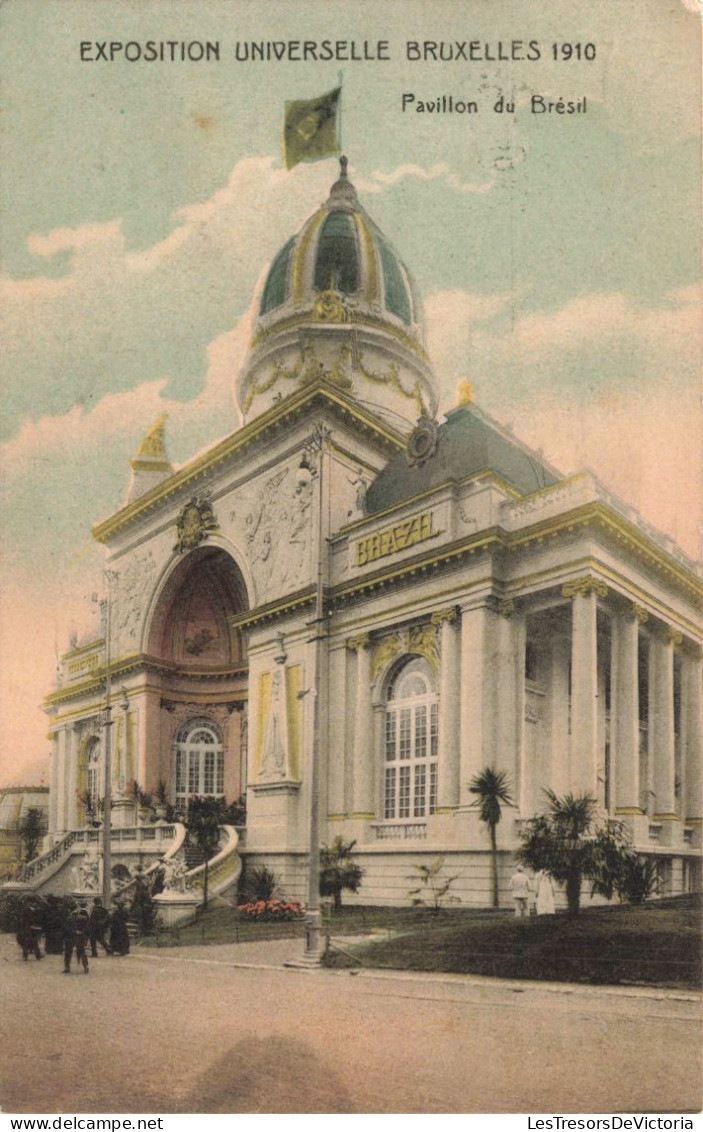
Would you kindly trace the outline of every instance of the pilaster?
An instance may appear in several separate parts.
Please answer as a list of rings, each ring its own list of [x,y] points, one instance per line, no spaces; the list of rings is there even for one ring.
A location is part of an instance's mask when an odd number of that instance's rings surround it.
[[[357,662],[354,726],[352,784],[352,801],[351,814],[353,818],[370,820],[375,816],[373,770],[375,761],[373,755],[373,712],[371,700],[371,657],[370,640],[368,634],[359,634],[347,640],[347,647],[356,652]]]
[[[460,720],[461,663],[460,650],[460,619],[456,606],[433,613],[431,621],[434,626],[440,626],[439,722],[438,745],[438,795],[437,808],[439,812],[455,808],[459,804],[460,788],[459,728]]]

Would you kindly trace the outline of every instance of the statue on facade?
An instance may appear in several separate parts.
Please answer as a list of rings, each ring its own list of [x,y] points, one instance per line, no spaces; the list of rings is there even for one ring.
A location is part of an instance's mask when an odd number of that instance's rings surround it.
[[[99,860],[96,851],[87,851],[84,855],[83,859],[77,864],[77,890],[85,892],[97,892],[99,889]]]
[[[178,892],[183,893],[186,889],[186,876],[188,871],[187,866],[184,860],[180,858],[167,858],[162,862],[163,876],[163,892]]]
[[[272,675],[268,720],[265,735],[261,774],[262,778],[283,778],[285,774],[286,755],[285,736],[286,717],[283,701],[283,684],[282,673],[280,669],[276,669]]]

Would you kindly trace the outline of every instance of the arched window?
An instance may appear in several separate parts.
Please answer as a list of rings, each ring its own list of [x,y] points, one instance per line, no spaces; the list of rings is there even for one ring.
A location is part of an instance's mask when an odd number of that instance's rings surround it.
[[[95,736],[89,742],[86,752],[86,771],[85,786],[86,794],[90,796],[93,806],[95,806],[98,798],[102,792],[102,759],[99,739]]]
[[[433,674],[430,666],[424,659],[416,658],[407,663],[394,678],[389,689],[385,719],[384,800],[384,820],[420,818],[435,812],[437,800],[437,762],[438,704]]]
[[[176,805],[185,806],[189,797],[193,795],[206,796],[222,796],[224,792],[224,754],[219,732],[211,721],[202,719],[191,720],[181,731],[176,744],[176,780],[175,795]]]

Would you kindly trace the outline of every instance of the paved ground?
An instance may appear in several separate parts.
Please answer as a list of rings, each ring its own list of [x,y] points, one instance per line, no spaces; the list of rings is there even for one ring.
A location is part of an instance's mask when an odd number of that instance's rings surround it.
[[[163,949],[137,949],[128,957],[93,960],[90,974],[62,975],[60,956],[24,963],[11,937],[0,936],[0,985],[5,1039],[0,1102],[5,1112],[222,1113],[400,1113],[696,1111],[701,1103],[700,998],[691,992],[566,987],[458,976],[282,969],[281,963],[300,954],[300,941]]]

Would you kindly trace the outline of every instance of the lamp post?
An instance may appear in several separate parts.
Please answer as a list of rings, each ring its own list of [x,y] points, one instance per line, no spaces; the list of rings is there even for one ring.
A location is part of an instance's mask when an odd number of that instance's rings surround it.
[[[107,597],[99,601],[105,641],[105,697],[103,717],[103,725],[105,729],[104,760],[104,802],[102,836],[103,877],[102,882],[102,897],[105,907],[109,907],[111,900],[111,836],[112,828],[111,737],[113,723],[112,719],[111,686],[111,642],[112,582],[117,576],[116,572],[105,570],[107,585]]]
[[[303,963],[310,966],[319,965],[321,956],[320,938],[321,932],[321,921],[319,901],[319,797],[321,726],[321,709],[320,698],[324,643],[326,638],[324,603],[325,551],[324,512],[325,460],[330,431],[322,422],[318,422],[301,461],[300,471],[308,471],[311,478],[317,481],[317,544],[315,614],[311,624],[314,633],[310,639],[314,645],[313,680],[311,691],[313,703],[313,733],[309,775],[310,789],[308,888],[305,943]],[[312,469],[310,462],[311,457],[317,457],[317,467]]]

